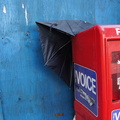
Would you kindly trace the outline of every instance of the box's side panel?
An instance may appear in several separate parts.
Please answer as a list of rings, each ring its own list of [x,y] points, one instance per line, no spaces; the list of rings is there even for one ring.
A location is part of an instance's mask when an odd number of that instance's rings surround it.
[[[85,117],[84,119],[87,120],[89,117],[89,120],[94,120],[92,119],[101,120],[101,119],[104,120],[108,118],[106,117],[105,117],[107,113],[107,109],[106,90],[105,65],[105,47],[104,42],[103,31],[98,27],[100,26],[96,26],[92,28],[81,33],[80,33],[74,38],[72,46],[73,48],[73,60],[75,64],[74,66],[75,72],[75,99],[76,97],[75,104],[75,110],[77,111],[77,115],[78,114]],[[84,98],[82,97],[87,95],[96,103],[92,104],[91,104],[87,105],[85,98]],[[77,91],[79,91],[81,98],[78,97],[78,93],[76,92],[76,88],[77,86]],[[84,80],[87,81],[84,86]],[[82,98],[85,99],[83,100],[81,100]],[[89,79],[88,77],[89,75]],[[104,119],[103,117],[104,115]]]

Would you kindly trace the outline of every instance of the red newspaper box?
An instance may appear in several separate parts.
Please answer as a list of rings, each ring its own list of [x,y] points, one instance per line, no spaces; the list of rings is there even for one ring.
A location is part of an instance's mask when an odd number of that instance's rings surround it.
[[[76,114],[76,120],[120,120],[120,25],[97,25],[87,30],[77,34],[73,39],[72,45],[73,51],[74,70],[75,78],[75,83],[74,87],[75,91],[75,97],[74,106]]]

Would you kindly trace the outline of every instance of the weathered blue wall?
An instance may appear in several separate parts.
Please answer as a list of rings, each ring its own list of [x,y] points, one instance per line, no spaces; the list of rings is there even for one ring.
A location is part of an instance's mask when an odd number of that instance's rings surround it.
[[[84,20],[90,22],[101,24],[120,24],[120,16],[119,12],[120,6],[120,0],[32,0],[34,1],[28,0],[0,0],[0,88],[2,95],[1,100],[2,98],[2,107],[0,104],[0,111],[2,108],[3,117],[4,115],[4,120],[72,120],[73,114],[74,114],[73,107],[73,90],[71,89],[50,70],[50,69],[43,65],[43,56],[41,50],[38,31],[35,21],[63,20],[63,19],[74,20]],[[55,116],[56,113],[64,113],[64,116]]]

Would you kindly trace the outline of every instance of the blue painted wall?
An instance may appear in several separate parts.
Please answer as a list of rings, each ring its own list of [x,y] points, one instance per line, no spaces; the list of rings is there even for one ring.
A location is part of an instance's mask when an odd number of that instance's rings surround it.
[[[0,110],[2,108],[4,120],[72,120],[73,114],[74,114],[73,107],[73,90],[71,89],[59,78],[48,68],[44,66],[43,57],[41,50],[38,31],[36,26],[35,21],[63,20],[65,19],[72,20],[84,20],[90,22],[101,24],[120,24],[120,16],[119,12],[120,6],[120,0],[59,0],[32,0],[34,1],[28,0],[0,0],[0,88],[2,95],[2,106],[0,106]],[[56,116],[57,113],[64,113],[64,116]]]

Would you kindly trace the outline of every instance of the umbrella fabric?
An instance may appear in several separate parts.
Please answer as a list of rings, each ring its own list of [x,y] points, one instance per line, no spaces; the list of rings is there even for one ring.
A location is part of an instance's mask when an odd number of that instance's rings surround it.
[[[45,65],[52,69],[57,75],[61,78],[71,87],[73,84],[74,74],[73,70],[72,53],[72,37],[76,35],[76,34],[94,26],[96,24],[93,24],[86,22],[78,20],[64,20],[60,21],[54,21],[40,22],[36,22],[38,26],[40,34],[40,37],[41,43],[44,59]]]

